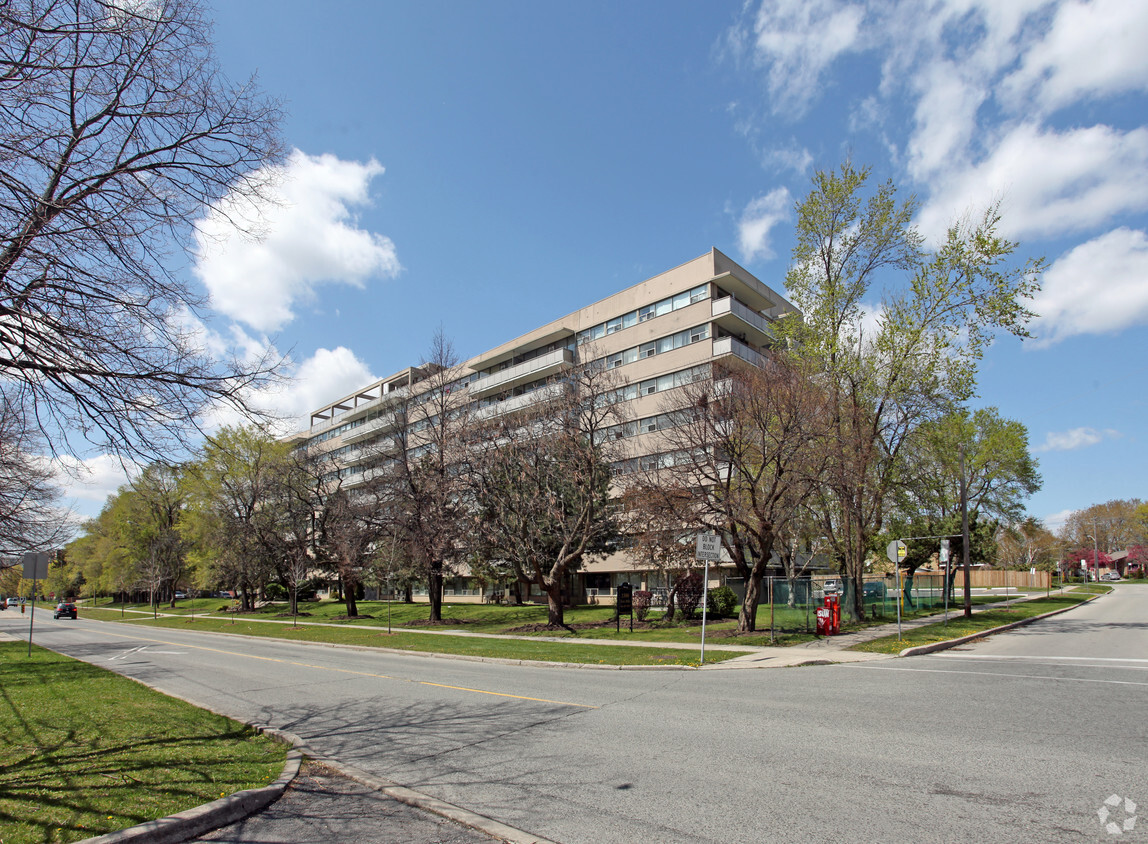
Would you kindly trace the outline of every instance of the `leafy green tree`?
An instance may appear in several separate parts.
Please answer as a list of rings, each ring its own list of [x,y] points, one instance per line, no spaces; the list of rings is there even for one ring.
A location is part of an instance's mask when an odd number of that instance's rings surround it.
[[[900,482],[893,487],[890,529],[876,545],[905,536],[933,537],[908,542],[906,597],[911,597],[913,575],[919,567],[928,563],[938,552],[940,537],[947,537],[959,549],[951,554],[947,586],[951,591],[960,553],[960,449],[964,446],[967,499],[972,534],[974,525],[985,535],[973,540],[970,547],[983,563],[992,563],[996,556],[995,537],[1005,525],[1021,520],[1026,498],[1039,489],[1041,483],[1036,460],[1029,455],[1027,430],[1021,422],[1002,418],[995,407],[971,412],[961,407],[935,420],[923,422],[906,440]]]
[[[201,553],[211,582],[238,590],[243,611],[253,610],[255,598],[272,576],[281,557],[281,538],[285,530],[282,508],[275,506],[284,465],[291,459],[289,446],[273,437],[266,429],[256,426],[226,427],[205,442],[199,459],[188,466],[189,508],[187,530],[189,537],[201,544]]]
[[[993,205],[978,220],[964,219],[953,225],[938,248],[929,252],[911,221],[918,206],[915,200],[898,201],[893,184],[871,185],[869,170],[846,163],[837,170],[816,172],[810,193],[797,206],[797,241],[785,287],[802,315],[777,323],[782,347],[809,371],[827,395],[829,464],[819,503],[821,526],[851,583],[860,581],[875,538],[883,530],[894,493],[904,478],[906,447],[922,424],[938,420],[973,396],[979,359],[999,329],[1024,338],[1032,313],[1021,303],[1037,291],[1044,262],[1034,259],[1018,267],[1012,258],[1017,245],[997,235],[1001,215]],[[852,611],[863,612],[863,596],[854,589]]]

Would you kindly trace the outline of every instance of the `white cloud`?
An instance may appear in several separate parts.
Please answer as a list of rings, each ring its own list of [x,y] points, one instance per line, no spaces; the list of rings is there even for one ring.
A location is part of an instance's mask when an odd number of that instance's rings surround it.
[[[1074,509],[1066,509],[1044,516],[1041,521],[1046,529],[1054,533],[1058,533],[1064,526],[1072,515],[1078,511]]]
[[[1114,333],[1136,325],[1148,324],[1148,236],[1142,231],[1119,228],[1073,248],[1059,258],[1045,274],[1041,291],[1030,306],[1039,316],[1032,327],[1039,344],[1047,346],[1074,335]]]
[[[831,0],[766,0],[759,9],[753,24],[754,58],[758,64],[767,68],[767,78],[774,113],[788,112],[790,116],[799,116],[817,96],[824,72],[837,57],[855,49],[864,13],[858,6],[844,6]]]
[[[925,235],[935,241],[940,239],[956,215],[987,208],[995,199],[1003,198],[1005,233],[1011,237],[1059,234],[1087,229],[1104,223],[1115,214],[1148,209],[1148,129],[1140,128],[1125,133],[1106,126],[1095,126],[1058,132],[1027,122],[1005,132],[994,145],[992,152],[979,162],[936,177],[930,197],[916,221]]]
[[[751,201],[743,211],[738,222],[739,245],[744,260],[751,261],[757,258],[770,258],[774,256],[770,240],[770,234],[773,227],[790,216],[792,198],[788,189],[781,187]]]
[[[1030,108],[1034,101],[1045,109],[1054,109],[1090,96],[1112,95],[1132,90],[1148,90],[1148,4],[1123,0],[1092,0],[1092,2],[1068,2],[1061,4],[1043,38],[1032,46],[1017,69],[1002,82],[1002,96],[1015,108]]]
[[[807,148],[799,144],[794,140],[787,146],[780,146],[767,149],[762,155],[762,162],[767,170],[774,171],[779,169],[790,170],[800,175],[805,174],[813,163],[813,156]]]
[[[256,205],[233,196],[216,206],[197,224],[196,272],[210,292],[212,305],[221,312],[262,332],[277,330],[294,318],[294,305],[314,299],[316,286],[325,283],[339,283],[362,287],[370,278],[395,276],[401,270],[394,245],[389,238],[357,227],[351,208],[369,204],[369,183],[385,169],[373,159],[365,163],[341,160],[328,154],[313,157],[296,150],[283,167],[262,171],[254,177],[270,197]],[[240,230],[254,228],[259,236]]]
[[[309,424],[309,414],[317,408],[363,387],[379,379],[349,348],[340,346],[333,349],[320,348],[299,364],[287,360],[281,381],[249,394],[248,399],[253,408],[269,414],[274,421],[272,427],[281,436],[300,430]],[[210,428],[242,424],[246,421],[233,408],[226,407],[217,409],[208,422]]]
[[[1116,439],[1121,436],[1118,431],[1111,429],[1098,430],[1090,427],[1081,427],[1061,432],[1049,432],[1043,444],[1032,450],[1036,452],[1069,451],[1096,445],[1107,439]]]
[[[848,127],[877,137],[897,163],[904,149],[903,166],[925,204],[918,220],[924,234],[936,243],[953,219],[1004,198],[1004,233],[1011,237],[1057,236],[1112,224],[1116,216],[1148,209],[1148,135],[1142,107],[1125,108],[1102,120],[1104,99],[1148,90],[1148,4],[1116,0],[953,0],[878,2],[763,0],[729,40],[749,52],[763,73],[774,112],[792,110],[797,118],[816,100],[832,96],[828,70],[846,54],[867,54],[881,61],[881,84],[869,91],[849,83]],[[1054,125],[1048,115],[1070,106],[1082,107]]]
[[[63,455],[53,461],[65,499],[102,505],[110,495],[114,495],[120,487],[128,482],[128,473],[137,469],[136,464],[108,455],[104,455],[83,459],[68,455]]]

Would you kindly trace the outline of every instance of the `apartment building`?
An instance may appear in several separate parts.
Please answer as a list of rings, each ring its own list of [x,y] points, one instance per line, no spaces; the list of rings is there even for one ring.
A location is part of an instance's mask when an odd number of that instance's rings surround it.
[[[472,412],[484,417],[519,410],[544,397],[568,368],[594,358],[613,371],[627,404],[625,429],[617,434],[633,438],[629,459],[614,466],[618,474],[644,467],[643,462],[657,459],[657,432],[668,391],[699,378],[709,378],[714,366],[760,364],[762,352],[774,341],[772,322],[795,308],[780,295],[715,248],[708,253],[587,306],[466,361],[450,388],[463,391]],[[394,428],[399,403],[418,397],[429,373],[426,368],[409,367],[313,411],[308,428],[290,438],[298,444],[321,448],[339,461],[345,485],[354,486],[365,470],[355,461],[368,444]],[[658,573],[642,571],[623,549],[604,559],[587,561],[566,587],[575,602],[610,602],[621,581],[648,588],[659,586]],[[462,574],[446,584],[445,596],[451,600],[484,600],[486,588]]]

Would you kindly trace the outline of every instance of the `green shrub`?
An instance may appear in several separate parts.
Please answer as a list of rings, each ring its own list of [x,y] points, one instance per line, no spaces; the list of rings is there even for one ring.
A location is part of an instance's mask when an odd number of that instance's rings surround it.
[[[707,607],[708,612],[720,617],[730,618],[737,614],[738,598],[733,589],[727,586],[721,586],[708,592]]]
[[[287,590],[279,583],[275,582],[271,582],[265,586],[264,593],[267,600],[272,601],[285,601],[288,597]]]

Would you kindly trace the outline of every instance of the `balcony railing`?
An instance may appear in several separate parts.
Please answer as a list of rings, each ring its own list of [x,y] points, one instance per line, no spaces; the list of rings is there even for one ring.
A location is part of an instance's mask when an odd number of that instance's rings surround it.
[[[470,385],[471,396],[479,397],[490,394],[557,373],[573,364],[574,354],[571,349],[558,349],[490,375],[474,380]]]
[[[768,320],[740,302],[731,295],[721,299],[713,300],[711,304],[711,314],[714,321],[733,334],[742,335],[759,345],[765,345],[775,340],[775,334]]]
[[[564,386],[560,384],[551,384],[535,390],[477,409],[473,415],[480,419],[487,419],[526,408],[538,403],[554,399],[560,395]]]
[[[766,368],[767,362],[765,357],[737,339],[729,336],[713,340],[712,345],[712,354],[715,358],[724,356],[733,355],[757,367]]]

